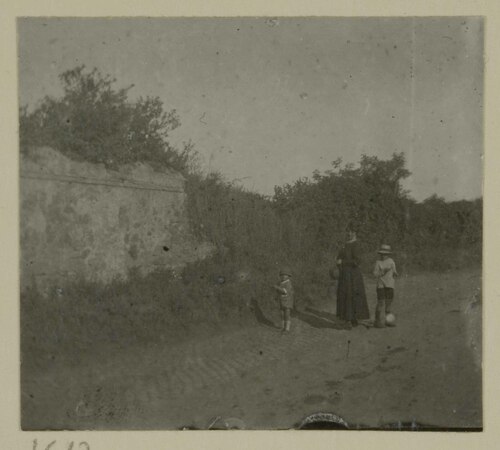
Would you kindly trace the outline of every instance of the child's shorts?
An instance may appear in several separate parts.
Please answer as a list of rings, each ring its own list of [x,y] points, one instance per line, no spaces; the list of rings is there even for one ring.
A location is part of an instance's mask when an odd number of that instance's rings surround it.
[[[393,300],[394,296],[394,289],[385,287],[383,288],[377,288],[377,300]]]
[[[293,300],[287,297],[284,297],[280,299],[280,308],[283,309],[291,309],[294,307],[294,303]]]

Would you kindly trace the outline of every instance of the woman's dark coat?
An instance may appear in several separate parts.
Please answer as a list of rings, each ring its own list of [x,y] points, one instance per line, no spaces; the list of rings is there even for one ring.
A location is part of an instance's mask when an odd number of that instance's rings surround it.
[[[336,314],[340,319],[348,321],[369,319],[369,312],[363,278],[359,265],[359,251],[357,241],[346,243],[337,258],[342,261],[339,267],[339,277],[337,289],[337,309]]]

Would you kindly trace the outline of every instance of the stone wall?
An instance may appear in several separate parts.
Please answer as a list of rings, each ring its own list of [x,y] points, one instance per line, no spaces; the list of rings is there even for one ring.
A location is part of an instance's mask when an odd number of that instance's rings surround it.
[[[34,284],[40,289],[63,284],[76,280],[84,280],[108,282],[116,277],[126,278],[130,269],[137,269],[144,274],[156,269],[180,267],[191,261],[207,256],[211,249],[208,243],[198,243],[190,233],[185,208],[184,178],[178,173],[171,171],[155,172],[151,167],[141,164],[122,167],[119,171],[107,170],[104,166],[70,160],[52,148],[39,148],[20,158],[20,199],[21,289]]]

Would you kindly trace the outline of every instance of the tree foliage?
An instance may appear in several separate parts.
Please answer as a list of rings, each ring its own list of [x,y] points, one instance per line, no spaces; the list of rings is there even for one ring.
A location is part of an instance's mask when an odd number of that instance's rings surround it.
[[[342,166],[341,160],[333,161],[333,168],[323,173],[315,172],[312,179],[302,179],[293,184],[275,188],[274,201],[277,209],[284,214],[301,229],[292,239],[298,238],[308,247],[312,246],[330,251],[337,247],[344,237],[347,224],[355,223],[359,229],[364,243],[372,246],[386,240],[392,240],[405,229],[405,208],[408,194],[401,188],[401,181],[410,175],[405,166],[404,154],[394,154],[391,159],[385,161],[373,156],[363,155],[358,166],[348,165]]]
[[[292,184],[275,188],[274,205],[287,224],[285,235],[287,245],[294,249],[297,255],[313,252],[317,255],[336,253],[345,238],[346,226],[354,223],[357,227],[362,248],[370,261],[381,242],[391,244],[408,265],[436,269],[465,263],[465,261],[447,261],[444,255],[450,250],[468,250],[470,263],[476,264],[481,262],[482,224],[482,200],[449,202],[434,196],[420,203],[414,201],[402,187],[402,181],[411,174],[406,168],[404,153],[395,153],[389,160],[382,160],[375,156],[363,155],[357,166],[351,164],[343,165],[340,159],[333,162],[332,169],[322,173],[316,171],[311,179],[301,179]],[[435,255],[429,260],[429,254]]]
[[[109,167],[117,167],[123,164],[141,162],[147,162],[156,167],[170,167],[184,172],[194,154],[192,143],[185,144],[183,149],[179,151],[171,146],[168,141],[169,134],[180,125],[180,120],[175,110],[165,111],[162,101],[157,97],[141,97],[133,102],[129,101],[128,94],[133,86],[118,89],[114,87],[117,80],[107,75],[102,75],[96,68],[88,72],[83,65],[60,74],[63,93],[61,98],[45,97],[33,111],[29,112],[26,105],[20,109],[20,137],[21,151],[27,152],[33,146],[51,146],[71,158],[96,163],[102,163]]]

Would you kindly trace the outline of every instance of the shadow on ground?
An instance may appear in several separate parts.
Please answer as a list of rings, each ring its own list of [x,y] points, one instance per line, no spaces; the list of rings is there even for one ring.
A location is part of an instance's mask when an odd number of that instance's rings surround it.
[[[307,307],[303,311],[297,310],[294,311],[293,315],[302,321],[315,328],[330,328],[340,330],[346,329],[348,326],[345,322],[341,321],[334,315],[328,312],[320,311]]]
[[[306,311],[324,319],[335,322],[339,322],[339,320],[335,314],[328,312],[315,309],[310,307],[305,307]]]
[[[254,297],[251,301],[251,306],[254,313],[256,319],[258,323],[274,329],[279,327],[276,326],[274,322],[267,318],[260,307],[257,300]]]
[[[328,328],[340,330],[348,328],[348,325],[344,322],[339,320],[334,314],[328,312],[317,310],[307,307],[303,310],[292,310],[292,316],[300,320],[314,328]],[[278,328],[274,322],[268,318],[266,316],[259,305],[257,299],[252,299],[251,304],[252,310],[258,323],[265,326],[275,329]]]

